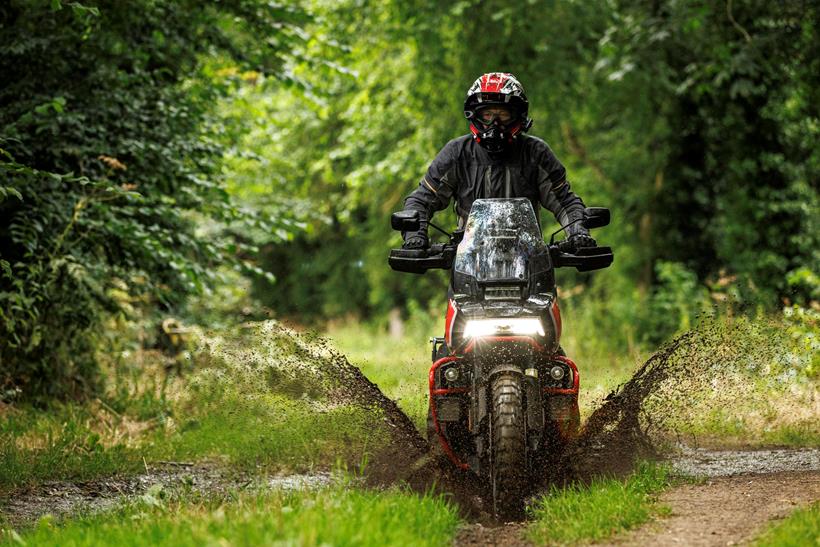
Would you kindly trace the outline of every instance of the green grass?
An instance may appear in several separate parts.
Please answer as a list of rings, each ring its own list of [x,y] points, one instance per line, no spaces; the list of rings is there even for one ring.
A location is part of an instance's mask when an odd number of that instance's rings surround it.
[[[550,492],[537,500],[530,508],[532,520],[528,532],[529,539],[538,544],[565,544],[606,539],[618,532],[633,528],[647,521],[654,515],[663,514],[668,510],[656,503],[656,495],[670,484],[670,479],[666,468],[652,464],[645,463],[640,465],[633,475],[624,480],[614,479],[598,479],[587,485],[574,484],[564,488],[553,487]]]
[[[274,394],[266,394],[252,398],[224,397],[207,403],[199,401],[175,432],[157,437],[146,450],[151,459],[186,461],[206,459],[218,459],[244,469],[263,469],[267,471],[305,471],[317,468],[327,468],[340,461],[347,464],[361,463],[369,449],[379,447],[385,433],[374,421],[374,416],[357,407],[343,406],[324,408],[319,405]]]
[[[376,546],[385,545],[420,546],[450,545],[459,520],[455,508],[440,497],[430,495],[420,496],[394,489],[380,492],[336,488],[310,492],[276,492],[238,495],[231,501],[185,499],[170,501],[155,493],[139,501],[110,512],[56,523],[46,517],[32,529],[18,533],[8,529],[0,535],[0,544],[76,546],[117,545],[121,547],[143,545],[193,546],[206,545],[350,545]]]
[[[0,492],[21,485],[46,480],[69,478],[80,480],[123,472],[133,472],[143,467],[139,452],[128,445],[126,438],[116,439],[113,424],[120,420],[97,407],[73,404],[55,404],[45,410],[28,407],[6,410],[4,416],[0,417]]]
[[[129,426],[128,418],[108,415],[98,407],[87,405],[57,405],[44,410],[27,407],[9,412],[0,422],[0,493],[19,486],[55,479],[85,480],[108,475],[137,473],[144,470],[144,461],[170,460],[179,461],[217,461],[238,468],[271,472],[327,469],[338,463],[356,465],[365,459],[368,452],[380,446],[384,432],[374,421],[374,415],[352,406],[322,407],[315,403],[272,394],[239,400],[226,397],[181,406],[175,409],[171,422],[137,432],[121,439],[123,429],[145,425]]]
[[[820,545],[820,503],[816,502],[807,508],[797,510],[784,520],[776,525],[772,526],[753,542],[759,547],[792,547],[815,546]]]

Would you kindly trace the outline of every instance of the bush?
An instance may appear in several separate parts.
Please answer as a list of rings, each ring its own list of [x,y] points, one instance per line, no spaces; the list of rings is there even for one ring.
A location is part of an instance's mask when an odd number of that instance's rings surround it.
[[[0,96],[0,393],[12,394],[21,390],[26,397],[71,397],[93,392],[96,385],[95,341],[105,316],[118,308],[109,294],[114,287],[153,305],[172,306],[203,287],[212,277],[212,267],[235,251],[225,237],[197,238],[195,220],[204,218],[217,225],[241,219],[218,179],[221,144],[208,137],[211,103],[225,87],[218,79],[205,80],[201,70],[203,53],[226,52],[217,58],[229,63],[232,54],[270,72],[281,70],[282,59],[277,52],[290,50],[294,37],[287,24],[302,18],[300,12],[283,8],[258,9],[249,0],[230,0],[215,7],[198,2],[99,1],[93,6],[53,0],[5,2],[0,9],[0,67],[4,82]],[[278,47],[242,39],[248,30],[278,37]]]

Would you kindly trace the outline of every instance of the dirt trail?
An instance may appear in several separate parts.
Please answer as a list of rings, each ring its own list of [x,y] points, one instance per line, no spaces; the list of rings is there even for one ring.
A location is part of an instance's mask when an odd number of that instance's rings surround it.
[[[624,546],[686,545],[707,546],[722,546],[739,544],[754,537],[771,521],[783,518],[800,506],[820,500],[820,449],[782,449],[726,450],[684,449],[679,454],[666,460],[678,472],[705,479],[703,483],[682,485],[663,494],[660,502],[673,510],[670,517],[656,520],[636,530],[617,536],[603,545]],[[533,545],[525,540],[526,522],[501,524],[482,522],[467,524],[460,529],[455,542],[455,546],[492,546],[515,547]]]
[[[621,546],[680,545],[705,546],[723,546],[743,543],[755,537],[774,520],[784,518],[795,509],[820,499],[820,471],[782,472],[761,475],[742,475],[713,478],[702,484],[681,486],[668,492],[661,497],[661,502],[671,507],[672,515],[624,535],[605,545]]]

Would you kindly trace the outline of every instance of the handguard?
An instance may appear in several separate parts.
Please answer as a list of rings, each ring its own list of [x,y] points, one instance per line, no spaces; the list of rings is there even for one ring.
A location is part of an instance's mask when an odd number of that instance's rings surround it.
[[[614,257],[611,247],[585,247],[576,250],[574,254],[562,252],[557,249],[553,248],[552,260],[555,267],[575,267],[578,272],[585,272],[605,268],[612,264]]]
[[[391,268],[396,271],[420,274],[424,273],[430,269],[450,269],[453,264],[456,252],[456,245],[440,244],[434,244],[428,249],[391,249],[388,262]]]

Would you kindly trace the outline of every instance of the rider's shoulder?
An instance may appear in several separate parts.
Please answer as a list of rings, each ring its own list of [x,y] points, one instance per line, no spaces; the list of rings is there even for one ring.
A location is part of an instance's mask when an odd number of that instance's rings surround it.
[[[473,144],[474,140],[472,134],[469,134],[460,136],[449,141],[443,146],[439,154],[444,154],[449,156],[460,157],[467,151],[468,151]]]
[[[539,137],[532,135],[526,134],[522,134],[521,139],[522,145],[529,150],[533,152],[541,152],[551,150],[548,144],[544,140]]]

